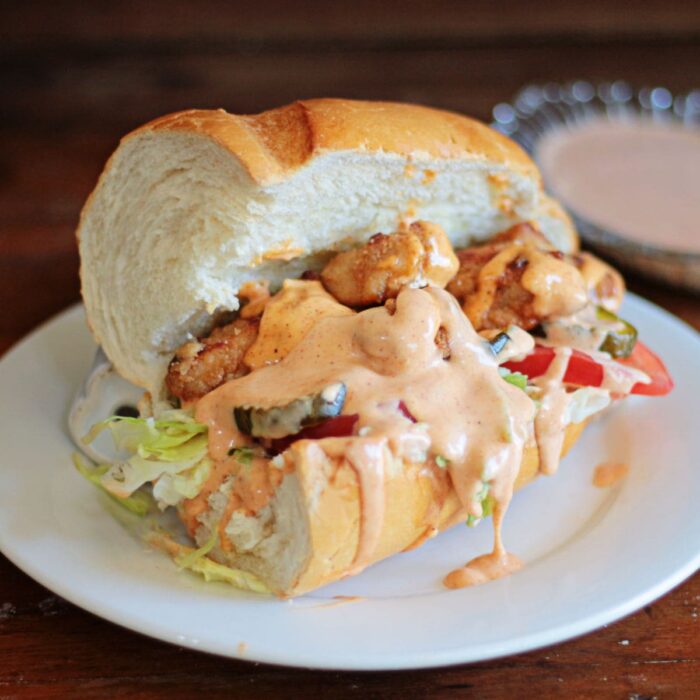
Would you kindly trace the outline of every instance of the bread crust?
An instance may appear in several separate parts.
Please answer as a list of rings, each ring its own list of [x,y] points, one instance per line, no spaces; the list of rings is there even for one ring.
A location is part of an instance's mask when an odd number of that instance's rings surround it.
[[[221,110],[188,110],[159,118],[126,135],[106,166],[82,211],[77,235],[81,257],[81,286],[90,329],[120,374],[151,393],[157,406],[164,400],[163,382],[173,351],[189,338],[210,330],[215,313],[237,310],[240,284],[262,278],[277,286],[284,276],[295,277],[307,269],[317,269],[328,252],[363,243],[378,231],[391,232],[405,220],[423,218],[443,226],[457,247],[485,238],[518,222],[532,219],[561,250],[576,250],[577,236],[564,212],[544,194],[538,168],[517,144],[478,121],[453,113],[410,104],[329,99],[303,100],[256,115],[233,115]]]
[[[154,120],[127,135],[125,140],[149,131],[187,131],[209,136],[237,157],[254,181],[260,185],[276,183],[291,176],[315,157],[333,151],[385,152],[411,157],[418,161],[431,158],[491,161],[540,181],[538,168],[517,144],[479,121],[456,113],[413,104],[321,98],[299,101],[255,115],[234,115],[222,110],[188,110],[167,115]]]
[[[275,592],[283,597],[295,597],[353,573],[353,562],[359,541],[361,521],[360,515],[361,495],[355,471],[345,462],[341,463],[332,478],[325,484],[326,478],[318,472],[318,462],[310,468],[302,461],[296,473],[304,501],[303,508],[307,514],[310,550],[306,563],[290,587]],[[385,477],[385,513],[380,539],[370,563],[374,563],[399,552],[418,546],[431,535],[431,523],[441,532],[466,519],[455,491],[447,484],[447,491],[441,495],[439,486],[423,465],[407,464],[402,472]],[[539,457],[536,445],[528,445],[525,449],[515,486],[516,490],[533,481],[539,475]],[[561,453],[562,457],[571,449],[586,426],[582,423],[567,425]],[[325,483],[321,495],[317,496],[320,481]],[[439,512],[432,512],[440,503]]]

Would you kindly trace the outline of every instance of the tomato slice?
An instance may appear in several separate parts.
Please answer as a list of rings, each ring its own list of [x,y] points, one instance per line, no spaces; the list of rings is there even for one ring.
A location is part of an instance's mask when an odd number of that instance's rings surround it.
[[[622,364],[641,370],[649,376],[651,380],[650,384],[637,383],[632,389],[631,393],[636,394],[654,396],[662,396],[667,394],[674,388],[674,382],[663,362],[655,353],[638,340],[631,354],[628,358],[616,360]]]
[[[412,414],[403,400],[400,400],[398,406],[399,411],[408,419],[413,423],[417,423],[417,420]]]
[[[573,350],[563,381],[568,384],[597,387],[601,385],[604,377],[604,368],[588,355],[577,350]],[[532,352],[521,361],[510,361],[503,364],[511,372],[519,372],[531,378],[535,378],[544,374],[553,360],[555,353],[554,348],[542,346],[536,346]]]
[[[631,394],[661,396],[670,392],[674,385],[673,381],[660,358],[641,342],[637,342],[629,358],[615,360],[622,364],[645,372],[652,379],[650,384],[637,383],[632,387]],[[574,385],[599,387],[604,379],[604,368],[590,356],[574,349],[563,382]],[[521,361],[511,361],[503,364],[511,372],[519,372],[531,378],[540,376],[546,372],[554,357],[554,349],[550,347],[536,346],[531,354]]]
[[[346,437],[352,435],[359,416],[355,414],[341,415],[327,420],[317,425],[302,429],[299,433],[270,441],[270,448],[276,454],[282,452],[294,442],[303,439],[321,439],[331,437]],[[400,412],[413,423],[418,422],[412,414],[402,399],[398,406]]]

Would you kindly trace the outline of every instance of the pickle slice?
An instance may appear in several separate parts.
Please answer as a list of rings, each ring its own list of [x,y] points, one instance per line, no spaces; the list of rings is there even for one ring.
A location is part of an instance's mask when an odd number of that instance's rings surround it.
[[[344,406],[347,390],[344,383],[338,382],[327,386],[318,393],[297,399],[283,406],[262,409],[253,406],[233,408],[233,414],[237,427],[242,433],[254,437],[277,439],[296,434],[304,428],[320,424],[326,420],[340,415]]]
[[[636,328],[613,313],[602,307],[598,306],[596,309],[596,317],[607,324],[614,326],[608,331],[598,350],[609,353],[614,358],[624,358],[629,357],[633,350],[637,340],[637,332]]]

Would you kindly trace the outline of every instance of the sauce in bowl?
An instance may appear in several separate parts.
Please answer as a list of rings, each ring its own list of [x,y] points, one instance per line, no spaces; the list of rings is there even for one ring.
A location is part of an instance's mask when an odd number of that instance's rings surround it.
[[[700,253],[700,130],[642,120],[618,121],[595,119],[583,125],[547,133],[538,144],[535,156],[541,168],[548,189],[575,213],[602,228],[635,241],[677,251]]]

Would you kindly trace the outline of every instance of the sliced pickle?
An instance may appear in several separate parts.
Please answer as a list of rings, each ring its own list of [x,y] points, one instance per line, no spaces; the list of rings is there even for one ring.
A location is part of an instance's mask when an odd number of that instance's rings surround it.
[[[488,341],[488,345],[495,356],[498,356],[505,347],[511,340],[510,336],[505,332],[500,332],[492,339]]]
[[[316,425],[341,414],[345,401],[347,390],[345,384],[338,382],[327,386],[318,393],[297,399],[283,406],[264,409],[253,407],[234,407],[233,412],[237,428],[243,433],[254,437],[277,439],[296,434],[304,428]]]
[[[598,350],[609,353],[614,358],[624,358],[630,355],[636,343],[637,337],[637,332],[636,328],[613,313],[602,307],[598,306],[596,309],[596,317],[607,324],[612,324],[615,326],[608,331]]]

